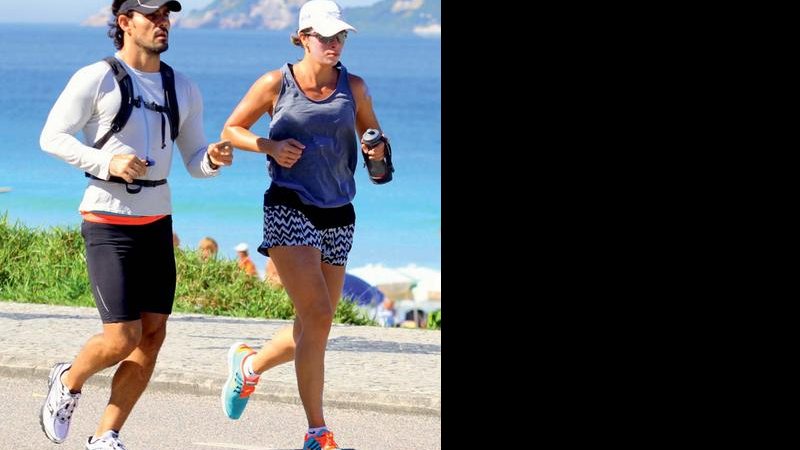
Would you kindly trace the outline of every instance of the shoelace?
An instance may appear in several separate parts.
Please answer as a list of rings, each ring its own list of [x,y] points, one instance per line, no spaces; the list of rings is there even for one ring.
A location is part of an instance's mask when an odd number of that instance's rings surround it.
[[[260,377],[259,375],[252,377],[248,377],[243,374],[241,374],[237,371],[235,375],[236,385],[233,389],[235,393],[240,394],[240,398],[249,397],[253,393],[258,382]]]
[[[105,437],[94,442],[99,443],[109,444],[110,448],[118,450],[127,450],[123,443],[117,438],[111,437]]]
[[[333,433],[329,431],[319,436],[311,436],[311,439],[316,441],[322,450],[331,450],[340,448],[333,438]]]
[[[63,423],[69,420],[76,406],[81,394],[80,393],[74,394],[68,392],[62,392],[62,394],[55,408],[56,412],[56,418]]]
[[[340,448],[336,442],[334,441],[333,434],[329,432],[324,435],[324,437],[323,448],[327,450],[329,449],[331,450]]]

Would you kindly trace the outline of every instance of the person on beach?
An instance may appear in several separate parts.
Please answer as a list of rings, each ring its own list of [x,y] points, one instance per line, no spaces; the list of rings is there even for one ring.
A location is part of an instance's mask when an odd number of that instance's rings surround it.
[[[56,363],[50,371],[47,394],[40,412],[40,423],[47,438],[57,444],[65,441],[85,382],[97,372],[120,363],[113,376],[110,397],[94,433],[86,441],[86,450],[124,449],[119,433],[149,381],[166,334],[166,324],[173,306],[176,283],[176,270],[172,236],[171,195],[166,179],[171,168],[173,143],[177,144],[186,169],[194,177],[204,178],[218,175],[221,166],[231,165],[233,148],[226,142],[208,143],[203,132],[203,104],[198,85],[160,61],[160,55],[168,49],[171,12],[182,10],[180,2],[173,0],[114,0],[110,8],[113,15],[108,34],[118,51],[110,58],[78,69],[52,107],[40,137],[41,149],[85,172],[89,180],[79,210],[83,217],[81,232],[85,242],[87,267],[91,288],[102,323],[102,333],[90,337],[72,362]],[[121,82],[134,100],[130,116],[121,129],[113,129],[123,96]],[[116,79],[114,74],[127,72],[131,80]],[[74,137],[81,130],[84,142]]]
[[[262,374],[274,366],[294,360],[299,393],[307,418],[309,427],[304,439],[304,449],[338,449],[323,414],[324,359],[329,332],[344,283],[346,263],[353,239],[355,212],[351,202],[355,195],[355,172],[360,150],[376,161],[384,157],[384,141],[370,150],[356,138],[370,128],[380,129],[365,80],[347,71],[340,60],[349,31],[357,31],[343,20],[339,5],[332,0],[310,0],[300,7],[298,28],[291,41],[303,50],[302,60],[265,73],[252,85],[225,123],[221,136],[237,148],[267,155],[268,169],[272,182],[264,196],[263,241],[257,250],[273,262],[296,311],[294,325],[279,331],[258,353],[244,342],[233,343],[228,352],[228,378],[221,392],[224,413],[233,420],[240,417]],[[271,117],[268,138],[249,130],[265,113]]]
[[[378,308],[377,312],[377,316],[379,324],[384,327],[393,327],[396,325],[395,320],[396,309],[395,308],[395,301],[390,298],[386,296],[381,304]]]
[[[211,260],[216,258],[218,251],[218,244],[213,238],[206,236],[199,241],[198,246],[199,255],[201,260],[206,261]]]
[[[241,269],[247,274],[251,276],[258,276],[258,273],[254,263],[253,262],[248,253],[249,248],[246,243],[242,242],[235,247],[237,254],[237,266]]]

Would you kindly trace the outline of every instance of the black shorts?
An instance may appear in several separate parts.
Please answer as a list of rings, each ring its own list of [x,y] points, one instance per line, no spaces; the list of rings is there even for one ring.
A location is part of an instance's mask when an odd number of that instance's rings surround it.
[[[103,224],[83,221],[81,231],[85,242],[87,267],[93,295],[103,323],[112,323],[139,320],[142,312],[170,314],[173,306],[176,280],[176,272],[172,234],[172,219],[169,215],[157,221],[146,225],[121,225]]]

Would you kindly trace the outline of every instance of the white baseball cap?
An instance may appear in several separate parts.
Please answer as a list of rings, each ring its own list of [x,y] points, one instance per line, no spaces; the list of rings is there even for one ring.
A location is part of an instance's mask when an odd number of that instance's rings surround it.
[[[242,242],[243,243],[239,243],[235,248],[236,251],[241,252],[248,251],[248,246],[246,243]]]
[[[341,9],[339,5],[334,1],[330,0],[311,0],[303,4],[299,12],[299,25],[298,32],[307,28],[313,28],[316,32],[325,37],[330,37],[344,30],[348,30],[357,31],[355,27],[343,21]]]

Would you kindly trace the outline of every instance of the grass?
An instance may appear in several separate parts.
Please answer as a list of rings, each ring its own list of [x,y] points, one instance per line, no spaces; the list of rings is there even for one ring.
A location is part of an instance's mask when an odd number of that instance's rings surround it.
[[[94,307],[85,262],[85,251],[83,239],[77,227],[30,228],[20,223],[8,224],[7,213],[0,216],[0,300],[47,304]],[[202,262],[197,251],[176,249],[177,284],[173,311],[240,317],[254,317],[274,319],[294,319],[294,308],[284,289],[275,288],[257,278],[246,275],[233,260],[223,259]],[[375,325],[351,301],[340,301],[333,322],[357,325]]]

